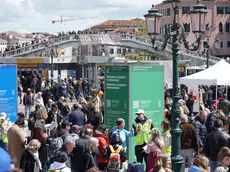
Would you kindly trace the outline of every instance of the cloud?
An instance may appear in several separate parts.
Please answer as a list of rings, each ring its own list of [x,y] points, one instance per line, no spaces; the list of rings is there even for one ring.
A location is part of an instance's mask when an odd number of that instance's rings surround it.
[[[155,4],[160,2],[162,0],[144,0],[144,4],[142,0],[84,0],[86,1],[78,0],[1,0],[0,13],[0,22],[1,26],[0,31],[12,30],[19,31],[41,31],[55,33],[60,31],[77,30],[84,29],[91,26],[102,22],[106,20],[111,20],[128,19],[132,18],[141,17],[146,13],[153,3]],[[88,17],[97,16],[97,19],[76,20],[63,23],[61,27],[59,24],[52,24],[52,19],[60,19],[61,14],[65,18],[71,18]]]

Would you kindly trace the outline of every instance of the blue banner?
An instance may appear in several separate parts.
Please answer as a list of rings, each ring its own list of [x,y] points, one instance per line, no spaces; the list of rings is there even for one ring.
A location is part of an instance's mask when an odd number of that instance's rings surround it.
[[[68,76],[71,76],[72,78],[76,78],[76,70],[68,70]]]
[[[15,122],[17,118],[18,104],[18,99],[17,101],[18,96],[17,91],[17,66],[14,64],[0,64],[0,82],[1,80],[0,89],[0,113],[5,112],[10,121]]]

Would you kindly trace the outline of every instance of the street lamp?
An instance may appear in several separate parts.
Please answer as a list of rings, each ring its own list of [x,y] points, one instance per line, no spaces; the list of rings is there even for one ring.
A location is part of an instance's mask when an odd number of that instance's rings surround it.
[[[181,132],[179,120],[180,113],[179,102],[180,96],[179,92],[178,77],[178,60],[180,47],[179,38],[180,34],[179,33],[181,27],[182,33],[182,37],[184,44],[185,48],[194,51],[199,49],[201,41],[202,36],[205,30],[206,23],[205,19],[208,12],[205,6],[203,6],[198,0],[197,3],[190,12],[191,19],[192,25],[192,32],[198,37],[194,45],[190,48],[186,39],[183,26],[178,23],[179,9],[177,3],[181,2],[178,0],[169,0],[164,3],[172,3],[173,5],[174,16],[173,20],[173,24],[168,25],[168,31],[171,31],[170,36],[165,37],[165,41],[161,49],[167,48],[166,47],[169,37],[173,36],[172,37],[172,48],[173,70],[173,90],[172,121],[172,127],[171,131],[172,139],[172,152],[171,157],[172,159],[173,171],[178,172],[182,172],[183,157],[181,156],[180,149],[180,140]],[[148,29],[150,35],[153,33],[157,33],[158,29],[156,27],[160,27],[159,23],[157,24],[153,18],[152,22],[146,22],[148,28],[152,27],[153,31]],[[154,18],[158,12],[158,10],[152,10],[150,9],[148,14],[144,16],[148,21],[150,17]],[[152,42],[155,43],[155,40]],[[155,39],[155,37],[152,38]]]
[[[158,8],[157,10],[153,4],[152,7],[149,11],[148,9],[148,13],[144,15],[147,27],[147,32],[152,38],[152,42],[154,48],[156,37],[159,33],[160,35],[160,30],[161,18],[163,15],[159,12]]]
[[[206,63],[207,67],[205,68],[209,68],[209,55],[210,49],[209,40],[211,36],[211,29],[212,27],[208,25],[207,24],[205,32],[205,36],[207,40],[206,45],[204,48],[206,49],[206,61],[207,59]]]
[[[47,53],[48,51],[48,56],[50,57],[51,61],[51,88],[53,88],[53,84],[54,70],[54,64],[53,60],[55,56],[56,58],[58,54],[57,53],[54,46],[52,44],[48,46],[48,48]]]

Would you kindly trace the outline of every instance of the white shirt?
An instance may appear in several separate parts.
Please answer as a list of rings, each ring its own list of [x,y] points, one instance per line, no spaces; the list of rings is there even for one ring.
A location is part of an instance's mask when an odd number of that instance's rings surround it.
[[[37,94],[36,94],[34,99],[34,103],[35,105],[39,105],[44,107],[44,102],[42,97],[40,96],[39,98]]]

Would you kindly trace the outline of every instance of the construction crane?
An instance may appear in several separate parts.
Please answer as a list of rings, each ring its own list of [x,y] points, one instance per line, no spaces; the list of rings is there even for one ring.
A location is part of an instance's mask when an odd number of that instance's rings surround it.
[[[63,19],[63,17],[61,14],[60,19],[61,20],[52,20],[53,25],[54,24],[57,23],[61,23],[61,24],[68,21],[80,20],[87,19],[94,19],[99,17],[85,17],[71,18]]]

